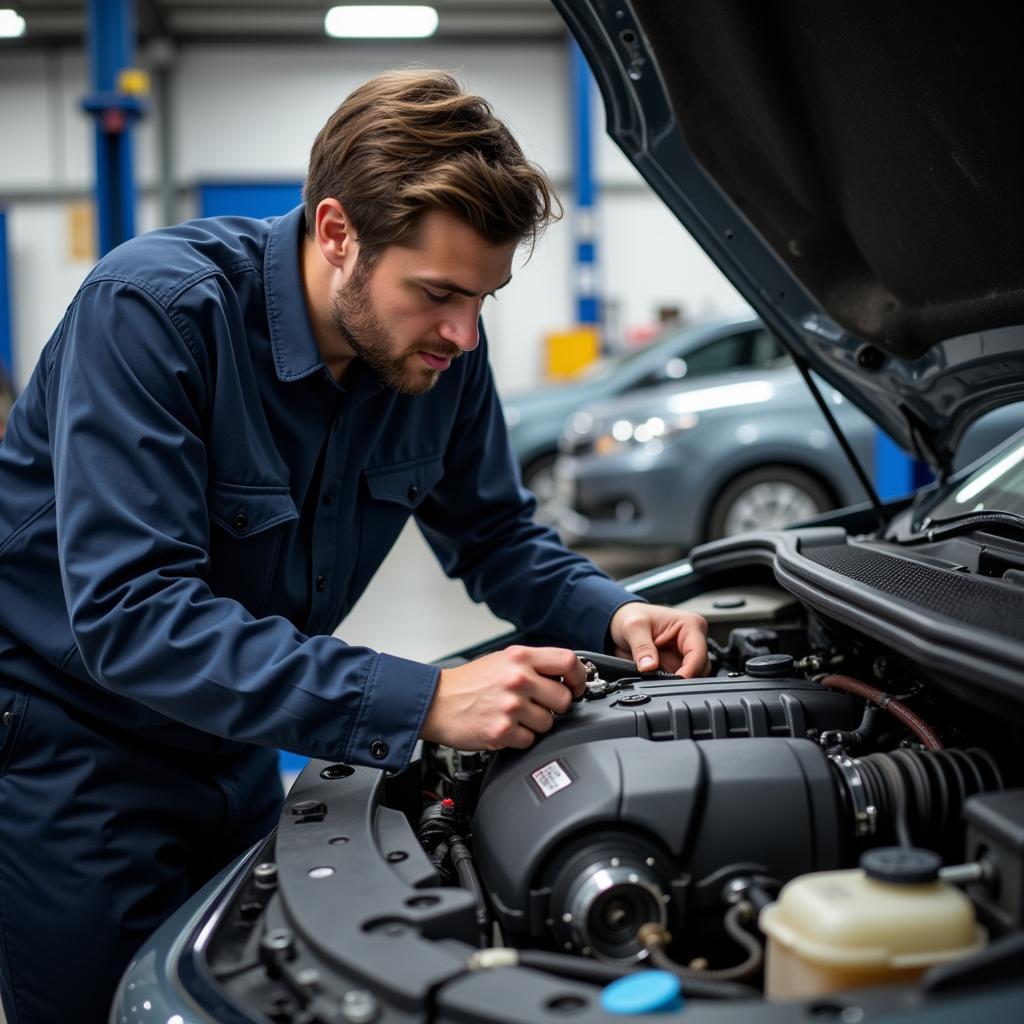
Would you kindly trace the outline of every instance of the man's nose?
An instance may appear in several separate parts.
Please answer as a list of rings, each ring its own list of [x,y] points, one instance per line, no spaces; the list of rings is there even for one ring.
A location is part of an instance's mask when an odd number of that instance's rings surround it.
[[[479,322],[480,302],[467,302],[465,307],[456,311],[446,311],[446,315],[439,327],[439,334],[445,340],[454,344],[463,351],[468,352],[476,348],[479,342]]]

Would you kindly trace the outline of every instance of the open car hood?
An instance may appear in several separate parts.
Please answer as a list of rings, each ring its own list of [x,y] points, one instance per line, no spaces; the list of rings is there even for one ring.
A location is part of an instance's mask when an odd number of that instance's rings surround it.
[[[638,170],[792,353],[850,398],[899,442],[944,475],[965,427],[991,408],[1024,398],[1024,86],[1017,67],[1017,38],[995,13],[961,6],[855,0],[826,4],[803,0],[554,0],[592,66],[605,101],[609,132]]]

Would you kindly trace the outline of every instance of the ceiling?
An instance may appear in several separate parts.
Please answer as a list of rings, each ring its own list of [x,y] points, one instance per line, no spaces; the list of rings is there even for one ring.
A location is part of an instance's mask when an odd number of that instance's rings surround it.
[[[159,39],[180,43],[251,43],[255,41],[352,45],[352,41],[330,40],[324,35],[323,16],[332,3],[324,0],[136,0],[139,41],[144,43]],[[452,41],[495,42],[562,38],[566,28],[548,0],[419,0],[437,8],[441,20],[435,39]],[[86,23],[86,0],[0,0],[0,6],[13,6],[27,21],[26,35],[3,43],[21,48],[83,42]],[[378,3],[382,0],[358,0],[364,4]]]

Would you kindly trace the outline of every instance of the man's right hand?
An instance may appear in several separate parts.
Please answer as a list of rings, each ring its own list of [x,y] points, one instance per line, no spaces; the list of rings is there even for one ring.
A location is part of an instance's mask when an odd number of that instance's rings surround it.
[[[586,683],[586,671],[574,653],[562,648],[513,646],[455,668],[442,670],[421,734],[423,739],[463,750],[493,750],[506,747],[525,748],[530,746],[537,735],[548,731],[554,722],[553,714],[567,711],[574,696],[582,696]]]

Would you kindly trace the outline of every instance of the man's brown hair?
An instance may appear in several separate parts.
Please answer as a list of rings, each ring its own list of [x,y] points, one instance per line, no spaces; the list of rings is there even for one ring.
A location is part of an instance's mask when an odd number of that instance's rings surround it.
[[[547,175],[526,159],[511,133],[483,98],[465,93],[454,76],[440,70],[404,70],[381,74],[354,90],[328,120],[312,145],[304,198],[307,233],[314,235],[317,205],[326,198],[338,198],[348,215],[359,239],[361,258],[371,265],[387,245],[413,243],[421,215],[429,210],[441,210],[461,219],[492,245],[527,242],[532,245],[546,225],[560,216],[561,208]]]

